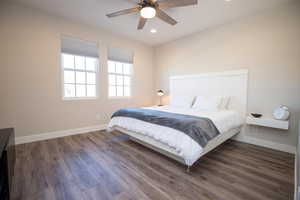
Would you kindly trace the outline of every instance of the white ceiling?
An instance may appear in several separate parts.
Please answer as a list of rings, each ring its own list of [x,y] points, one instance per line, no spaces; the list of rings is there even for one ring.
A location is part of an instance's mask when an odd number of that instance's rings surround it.
[[[136,29],[139,17],[138,14],[131,14],[108,19],[105,14],[123,9],[136,7],[135,0],[12,0],[29,6],[43,10],[50,14],[67,18],[83,23],[93,25],[125,36],[129,38],[141,41],[154,46],[203,30],[210,27],[226,23],[238,18],[252,15],[263,10],[277,6],[281,4],[289,2],[293,0],[231,0],[229,3],[224,0],[198,0],[198,5],[185,7],[165,9],[166,13],[167,13],[180,23],[173,26],[167,24],[156,18],[149,20],[142,31]],[[150,29],[154,28],[158,30],[156,34],[150,33]]]

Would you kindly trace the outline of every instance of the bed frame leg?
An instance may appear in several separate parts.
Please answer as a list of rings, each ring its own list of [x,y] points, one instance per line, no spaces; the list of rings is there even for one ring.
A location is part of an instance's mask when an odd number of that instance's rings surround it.
[[[190,173],[190,166],[187,166],[186,172],[189,173]]]

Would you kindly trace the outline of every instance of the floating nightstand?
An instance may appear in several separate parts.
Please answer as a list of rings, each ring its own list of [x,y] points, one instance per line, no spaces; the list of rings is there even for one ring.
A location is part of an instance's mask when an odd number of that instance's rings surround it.
[[[263,117],[259,118],[251,117],[253,116],[248,116],[246,120],[246,123],[250,125],[254,125],[266,127],[275,128],[277,129],[288,130],[289,126],[289,121],[287,120],[278,120],[270,118]]]

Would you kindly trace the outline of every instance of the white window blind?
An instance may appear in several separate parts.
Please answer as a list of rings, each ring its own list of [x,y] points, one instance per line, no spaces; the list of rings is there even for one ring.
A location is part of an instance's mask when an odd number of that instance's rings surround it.
[[[108,51],[108,79],[109,83],[108,94],[109,97],[130,97],[132,92],[131,89],[132,85],[133,65],[133,52],[131,51],[126,50],[117,48],[109,48]]]
[[[112,47],[108,48],[108,60],[116,61],[124,63],[128,63],[133,64],[133,52],[130,50],[119,48],[110,48]]]
[[[61,49],[62,53],[64,53],[78,55],[90,57],[94,57],[98,58],[98,44],[95,42],[87,41],[71,37],[67,36],[62,36],[61,43]]]

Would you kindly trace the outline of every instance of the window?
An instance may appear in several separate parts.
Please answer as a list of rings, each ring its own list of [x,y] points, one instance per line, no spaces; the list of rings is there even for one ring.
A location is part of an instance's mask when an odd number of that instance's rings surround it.
[[[131,88],[132,84],[133,66],[133,58],[134,54],[132,50],[122,48],[110,47],[108,49],[108,96],[112,98],[115,97],[128,97],[132,96],[132,92]]]
[[[84,40],[70,36],[62,35],[61,38],[61,53],[62,83],[63,99],[95,99],[97,96],[98,68],[99,59],[98,52],[98,42]]]
[[[97,80],[98,62],[98,58],[85,56],[75,55],[66,53],[62,53],[62,60],[63,82],[64,98],[66,99],[71,98],[69,99],[78,98],[97,98]]]
[[[130,97],[131,95],[131,88],[132,68],[132,64],[130,63],[120,62],[109,60],[108,63],[108,75],[109,87],[108,92],[109,97]]]

